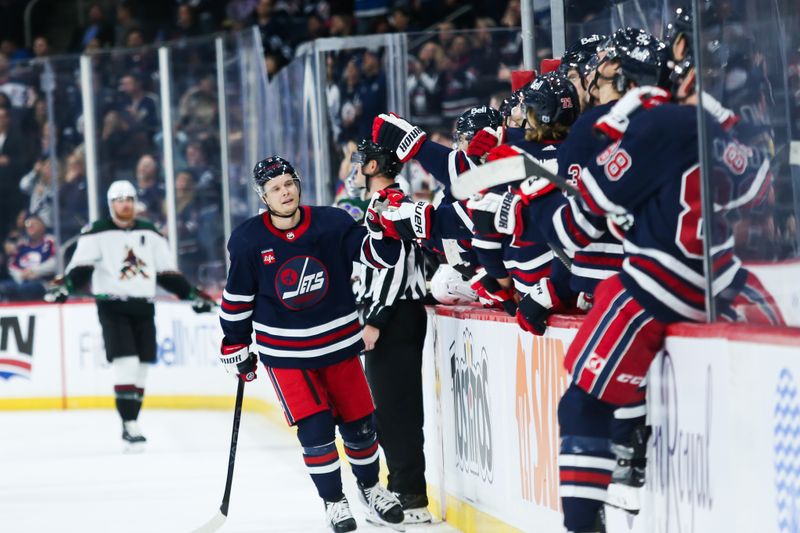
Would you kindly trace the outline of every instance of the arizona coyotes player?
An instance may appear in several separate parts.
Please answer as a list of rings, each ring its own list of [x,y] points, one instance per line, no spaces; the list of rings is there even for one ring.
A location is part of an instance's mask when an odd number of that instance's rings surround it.
[[[255,378],[258,356],[264,364],[289,424],[295,426],[309,473],[325,505],[327,522],[335,532],[356,530],[356,524],[343,491],[335,435],[337,425],[363,501],[369,507],[369,520],[403,531],[404,514],[398,499],[378,483],[379,453],[373,417],[374,406],[358,354],[364,349],[354,296],[350,284],[353,260],[378,268],[392,267],[400,257],[400,241],[369,233],[346,212],[334,207],[300,206],[300,177],[289,162],[275,155],[256,164],[253,175],[255,190],[268,208],[263,214],[250,218],[234,230],[228,242],[230,269],[219,316],[224,335],[220,358],[226,369],[248,382]],[[254,354],[249,351],[255,329]]]

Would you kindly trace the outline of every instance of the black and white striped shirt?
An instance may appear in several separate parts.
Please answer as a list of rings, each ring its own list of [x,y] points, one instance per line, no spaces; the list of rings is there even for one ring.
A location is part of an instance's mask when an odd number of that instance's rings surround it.
[[[361,284],[356,293],[358,302],[363,305],[365,324],[372,325],[380,329],[388,323],[391,315],[390,311],[393,304],[399,300],[423,300],[426,294],[425,259],[421,245],[416,242],[408,241],[403,241],[399,260],[394,268],[377,270],[362,265],[360,278]]]

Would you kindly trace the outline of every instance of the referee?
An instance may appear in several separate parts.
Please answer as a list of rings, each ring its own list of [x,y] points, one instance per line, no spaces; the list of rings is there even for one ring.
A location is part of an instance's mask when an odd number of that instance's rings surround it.
[[[405,513],[404,524],[431,523],[426,490],[423,426],[424,421],[421,372],[423,348],[427,324],[423,300],[426,294],[424,254],[420,245],[413,241],[403,241],[400,259],[394,268],[362,273],[361,279],[365,282],[359,294],[364,312],[363,337],[366,349],[366,374],[376,406],[377,429],[389,470],[388,489],[397,494]],[[360,183],[367,188],[368,198],[375,192],[389,188],[400,189],[399,184],[395,181],[402,165],[392,150],[364,139],[358,146],[353,161]]]

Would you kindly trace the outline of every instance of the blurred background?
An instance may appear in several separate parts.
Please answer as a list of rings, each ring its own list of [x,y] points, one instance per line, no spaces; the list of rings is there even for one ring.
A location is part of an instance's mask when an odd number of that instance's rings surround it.
[[[313,204],[331,204],[341,194],[355,140],[369,136],[374,115],[393,110],[427,131],[430,137],[450,147],[454,120],[466,109],[483,103],[497,107],[510,92],[511,71],[538,67],[542,59],[560,56],[566,46],[583,36],[627,26],[642,27],[663,38],[679,1],[502,0],[465,2],[453,0],[104,0],[0,0],[0,243],[0,283],[6,279],[23,243],[49,237],[58,256],[58,270],[62,272],[81,226],[108,213],[104,191],[112,180],[128,179],[139,188],[139,215],[154,221],[170,241],[179,266],[193,282],[218,291],[225,279],[225,241],[232,228],[258,211],[257,198],[250,191],[250,170],[259,159],[276,152],[294,162],[302,174],[304,200]],[[700,39],[720,40],[728,47],[724,72],[705,70],[707,88],[752,126],[753,157],[769,157],[773,178],[767,201],[735,221],[737,254],[753,264],[787,263],[798,255],[797,215],[800,208],[800,33],[800,13],[794,0],[721,0],[710,3],[723,37],[698,25]],[[403,172],[417,195],[430,198],[439,186],[413,161]],[[2,292],[0,299],[24,298]]]

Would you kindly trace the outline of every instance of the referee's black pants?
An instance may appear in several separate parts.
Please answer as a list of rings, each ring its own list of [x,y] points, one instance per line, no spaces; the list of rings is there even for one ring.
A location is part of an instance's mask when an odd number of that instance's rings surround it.
[[[388,325],[383,328],[374,349],[366,354],[366,373],[376,406],[376,423],[378,436],[386,458],[389,472],[387,488],[391,491],[405,494],[426,495],[425,467],[423,426],[424,422],[421,369],[423,348],[427,324],[426,313],[422,301],[398,300],[394,305],[394,314]]]

